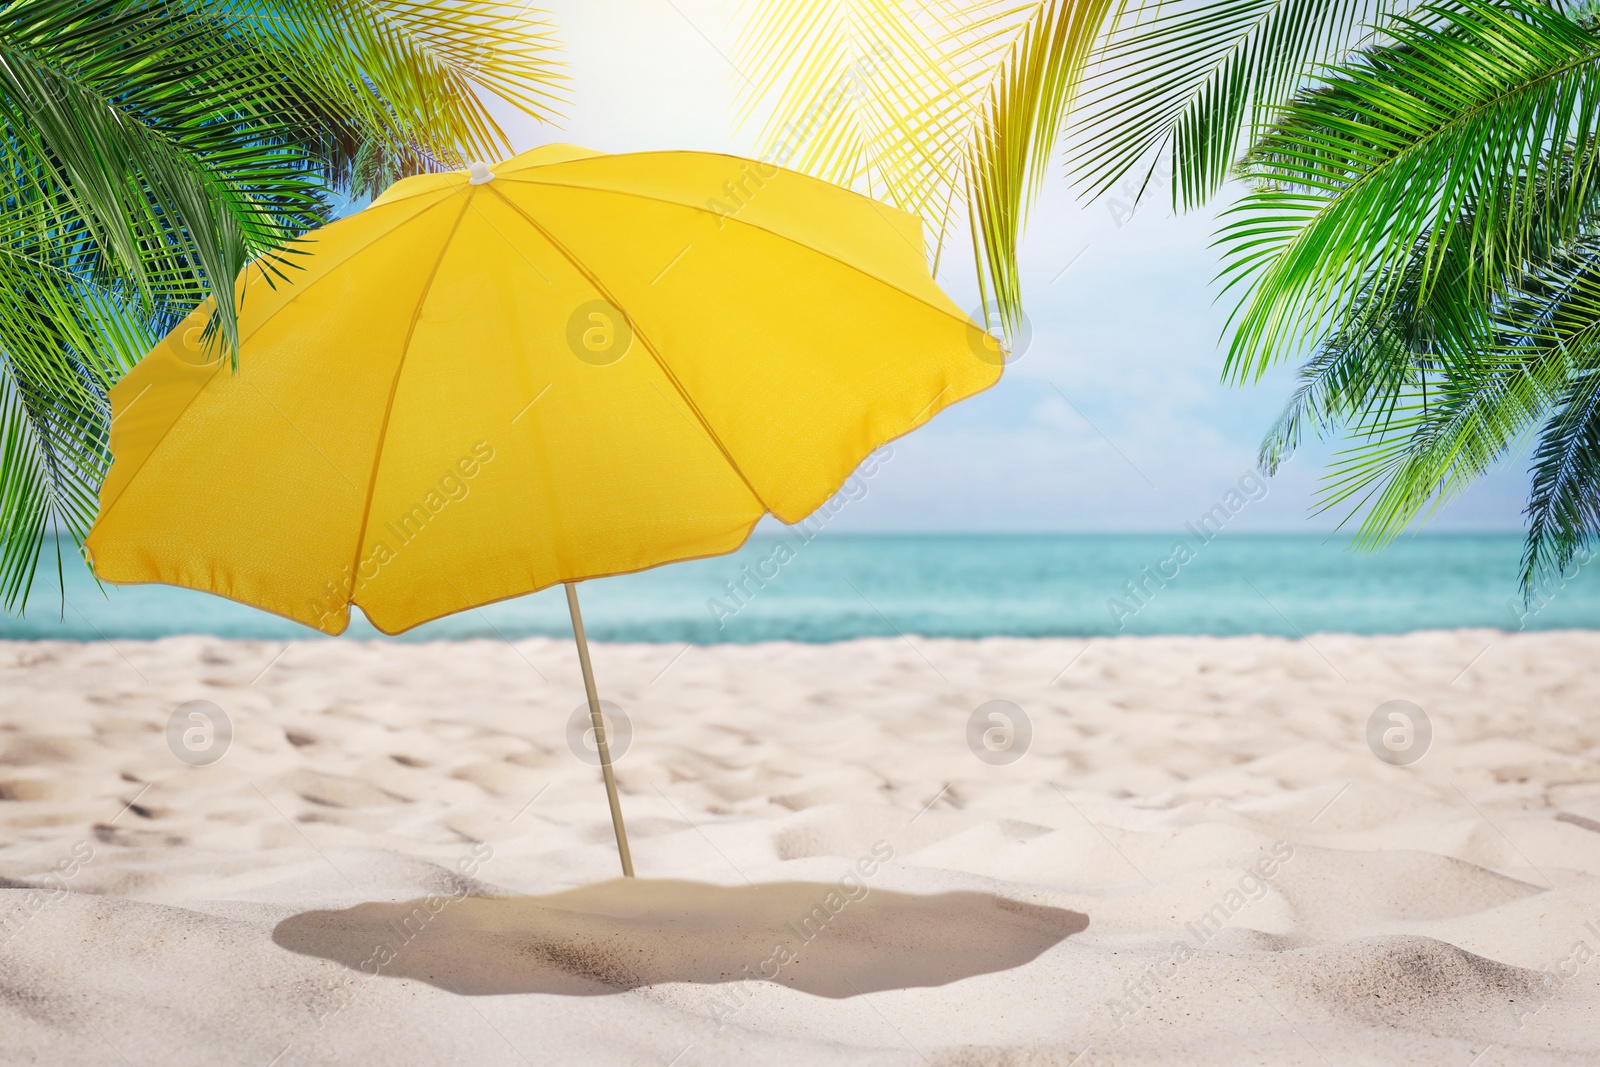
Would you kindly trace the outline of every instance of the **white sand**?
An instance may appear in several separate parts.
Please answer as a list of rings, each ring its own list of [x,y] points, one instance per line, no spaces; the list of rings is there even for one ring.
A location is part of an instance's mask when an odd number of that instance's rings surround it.
[[[565,726],[582,693],[570,644],[543,640],[411,646],[172,639],[151,644],[0,643],[0,1044],[3,1063],[140,1064],[924,1064],[1532,1064],[1600,1062],[1600,712],[1600,634],[1505,635],[1468,631],[1387,638],[899,641],[733,647],[596,646],[601,693],[630,712],[635,736],[618,769],[640,880],[620,882],[599,773],[568,752]],[[1411,768],[1380,763],[1364,741],[1368,713],[1392,697],[1417,701],[1433,720],[1433,748]],[[185,767],[166,747],[168,713],[195,698],[220,704],[235,724],[232,749],[213,767]],[[981,763],[965,742],[969,712],[994,697],[1017,701],[1032,720],[1032,750],[1009,767]]]

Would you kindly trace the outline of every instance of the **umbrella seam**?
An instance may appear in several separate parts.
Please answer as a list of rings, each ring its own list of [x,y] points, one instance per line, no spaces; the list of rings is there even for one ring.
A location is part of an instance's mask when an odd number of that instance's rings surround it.
[[[442,197],[435,203],[424,207],[409,219],[404,220],[381,233],[352,252],[326,271],[323,275],[306,285],[283,305],[254,326],[248,334],[241,335],[240,340],[241,345],[288,307],[296,298],[328,278],[336,271],[347,265],[358,256],[368,251],[375,245],[392,235],[401,231],[402,227],[421,218],[427,212],[448,202],[450,195],[454,195],[460,189],[452,189],[449,195]]]
[[[569,262],[589,284],[628,319],[630,327],[679,396],[687,405],[702,429],[765,512],[773,510],[752,483],[705,417],[647,335],[637,327],[632,318],[614,296],[584,264],[529,214],[493,187],[492,183],[487,187],[513,211],[520,216]]]
[[[510,183],[538,185],[626,197],[683,208],[701,214],[712,215],[769,235],[835,262],[937,313],[956,320],[969,327],[974,325],[968,316],[953,313],[860,266],[829,252],[777,231],[731,215],[719,213],[702,206],[632,191],[603,188],[587,185],[522,178],[512,174],[502,179]],[[876,204],[871,198],[862,198]]]
[[[347,594],[346,609],[355,604],[357,572],[360,566],[362,548],[370,517],[374,492],[398,388],[414,337],[415,330],[440,268],[470,204],[475,190],[469,189],[463,199],[457,218],[441,243],[440,250],[419,294],[410,319],[392,380],[369,476],[368,486],[361,510],[361,522],[355,542],[355,555],[350,567],[350,588]]]
[[[441,611],[437,614],[432,614],[395,630],[387,630],[382,627],[370,616],[366,617],[366,621],[370,622],[374,629],[386,637],[397,637],[418,627],[454,614],[460,614],[464,611],[473,611],[510,600],[515,600],[519,597],[527,597],[533,593],[543,592],[547,589],[553,589],[564,582],[582,582],[593,581],[599,577],[620,577],[624,574],[637,574],[643,571],[652,571],[660,566],[669,566],[675,563],[692,563],[697,560],[714,560],[730,555],[747,545],[755,534],[755,527],[762,525],[762,519],[771,514],[771,510],[765,510],[762,515],[757,515],[754,520],[747,528],[739,544],[724,552],[707,552],[700,555],[683,555],[643,566],[636,566],[625,571],[607,571],[601,574],[585,574],[581,577],[558,577],[546,585],[542,585],[537,582],[521,592],[507,593],[502,597],[497,597],[492,600],[486,600],[481,603],[470,603],[464,608],[457,608],[452,611]],[[896,434],[889,435],[872,447],[862,456],[861,461],[856,461],[856,467],[851,467],[850,474],[846,474],[822,502],[791,524],[779,518],[778,522],[782,522],[791,528],[798,522],[803,522],[812,515],[838,491],[854,472],[868,456],[886,445],[891,445],[905,437],[909,437],[931,421],[936,414],[973,397],[995,387],[1000,381],[1000,374],[996,373],[994,381],[979,389],[975,389],[969,394],[964,394],[956,397],[937,411],[933,411],[933,404],[939,402],[939,398],[950,390],[949,386],[944,387],[923,410],[918,412],[909,427]],[[149,582],[128,582],[128,584],[149,584]],[[207,589],[199,592],[212,592]],[[241,600],[236,603],[249,603]],[[756,502],[761,502],[759,497]],[[298,618],[292,620],[298,622]],[[461,593],[459,589],[455,591]]]
[[[632,569],[586,575],[581,578],[558,578],[545,585],[536,584],[527,589],[463,608],[432,615],[395,630],[386,629],[368,616],[368,622],[384,636],[395,637],[427,623],[464,611],[478,609],[546,590],[567,581],[582,581],[633,574],[675,563],[719,558],[732,554],[745,546],[752,538],[764,512],[749,524],[739,545],[727,552],[708,553],[697,556],[679,557]],[[297,624],[306,626],[314,631],[325,635],[329,632],[286,613],[212,589],[159,580],[122,582],[106,579],[111,584],[119,586],[166,584],[193,590],[256,609]],[[934,403],[948,391],[948,385],[913,421],[911,426],[882,440],[865,454],[869,455],[880,448],[906,437],[927,423],[937,412],[930,412]],[[998,374],[996,378],[979,389],[954,398],[947,407],[990,389],[1001,380]],[[347,614],[344,624],[330,636],[337,636],[346,632],[349,622]],[[797,522],[816,512],[814,508]],[[847,473],[840,483],[849,478]],[[837,491],[836,486],[830,496]]]
[[[223,363],[219,359],[214,365],[216,369],[203,385],[201,385],[180,410],[152,446],[144,464],[143,464],[129,476],[128,480],[118,492],[116,498],[108,502],[103,502],[96,523],[114,507],[132,486],[140,473],[146,468],[149,459],[165,440],[173,428],[184,416],[193,404],[208,388]],[[321,276],[300,289],[281,306],[252,327],[248,334],[241,335],[238,342],[241,346],[282,312],[298,297],[328,278],[335,271],[349,263],[349,262],[389,236],[400,231],[397,226],[382,232],[351,253]],[[438,204],[430,205],[417,213],[410,221],[414,221],[423,214],[445,202],[445,199],[441,199]],[[113,449],[113,467],[116,457]],[[248,264],[243,270],[249,270]],[[239,373],[242,373],[242,367]],[[211,299],[215,299],[214,295]]]

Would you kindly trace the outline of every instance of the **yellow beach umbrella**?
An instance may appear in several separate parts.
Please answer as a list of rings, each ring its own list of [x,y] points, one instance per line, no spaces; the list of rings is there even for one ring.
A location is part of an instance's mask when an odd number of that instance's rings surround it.
[[[215,593],[338,635],[355,603],[378,629],[391,635],[444,615],[565,582],[625,870],[632,872],[572,582],[736,550],[765,513],[794,524],[827,500],[868,453],[998,379],[1002,352],[929,278],[919,219],[810,177],[736,157],[688,151],[609,155],[557,144],[472,170],[403,179],[364,210],[307,235],[284,278],[248,268],[235,286],[241,309],[237,372],[201,339],[211,308],[201,305],[112,390],[111,468],[87,545],[96,574],[112,583],[165,583]]]

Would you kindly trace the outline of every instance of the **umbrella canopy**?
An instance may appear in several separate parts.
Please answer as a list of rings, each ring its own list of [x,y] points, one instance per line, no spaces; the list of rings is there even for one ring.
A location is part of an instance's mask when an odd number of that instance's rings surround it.
[[[804,175],[725,155],[685,152],[609,155],[551,145],[487,167],[402,180],[364,210],[306,236],[282,278],[248,268],[235,287],[242,304],[237,372],[202,339],[211,307],[201,305],[112,390],[111,468],[87,545],[96,574],[113,583],[163,583],[210,591],[337,635],[356,603],[379,630],[394,634],[436,617],[554,585],[736,550],[765,513],[796,523],[828,499],[869,452],[999,379],[1003,358],[994,343],[929,277],[919,219]]]

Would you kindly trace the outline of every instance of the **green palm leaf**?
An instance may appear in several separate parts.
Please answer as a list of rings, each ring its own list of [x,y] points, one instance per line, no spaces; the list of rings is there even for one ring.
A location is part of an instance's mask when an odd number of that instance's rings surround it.
[[[1585,416],[1600,359],[1600,239],[1585,235],[1523,276],[1482,315],[1464,323],[1451,315],[1472,303],[1447,284],[1464,272],[1452,271],[1432,292],[1431,306],[1418,305],[1414,275],[1400,300],[1375,312],[1370,304],[1350,309],[1346,324],[1301,371],[1302,384],[1263,445],[1262,460],[1273,469],[1310,433],[1344,432],[1353,444],[1339,454],[1319,499],[1319,511],[1347,505],[1347,520],[1361,514],[1355,547],[1372,550],[1388,542],[1407,524],[1435,511],[1544,425],[1535,467],[1523,585],[1526,592],[1545,574],[1562,569],[1597,528],[1589,521],[1600,502],[1600,471],[1585,467]]]
[[[1551,419],[1540,438],[1533,459],[1533,484],[1528,507],[1529,533],[1522,561],[1522,590],[1531,601],[1542,584],[1565,572],[1581,550],[1594,545],[1600,525],[1600,404],[1600,360],[1573,377],[1557,403],[1555,417]]]
[[[565,79],[554,56],[558,43],[549,17],[536,9],[484,0],[212,0],[208,9],[285,77],[283,107],[301,125],[303,142],[324,165],[328,181],[357,195],[373,195],[400,177],[428,169],[464,167],[468,161],[506,154],[511,144],[478,95],[479,90],[513,103],[526,113],[546,121],[556,118]]]
[[[83,226],[104,270],[128,280],[148,302],[194,303],[204,295],[211,279],[232,280],[245,264],[315,222],[319,193],[301,152],[287,144],[292,128],[267,114],[242,122],[221,122],[195,105],[194,92],[204,84],[226,97],[242,97],[262,81],[251,56],[217,27],[176,6],[134,5],[117,1],[19,0],[0,24],[0,119],[7,125],[11,158],[41,172],[38,178]],[[227,300],[218,306],[218,328],[231,345],[236,335],[236,311]],[[129,62],[138,59],[138,77],[130,77]]]
[[[103,391],[141,356],[154,341],[154,332],[127,298],[98,288],[48,259],[49,252],[23,227],[0,231],[0,601],[11,611],[26,601],[45,541],[57,533],[81,542],[96,514],[98,488],[108,467],[109,410]],[[65,578],[57,540],[57,579]]]
[[[1438,22],[1394,18],[1387,27],[1397,44],[1368,52],[1286,107],[1279,125],[1252,151],[1246,169],[1259,185],[1230,210],[1220,237],[1227,259],[1223,275],[1229,285],[1249,285],[1234,320],[1226,371],[1237,379],[1260,375],[1269,364],[1331,329],[1337,316],[1363,292],[1379,308],[1399,298],[1407,263],[1417,256],[1416,283],[1424,300],[1452,262],[1465,264],[1465,275],[1452,282],[1481,304],[1490,301],[1505,278],[1517,275],[1535,249],[1578,234],[1595,193],[1597,136],[1600,132],[1600,39],[1564,14],[1528,0],[1463,0],[1458,6],[1425,9]],[[1565,167],[1566,181],[1548,181],[1549,172]],[[1474,224],[1464,231],[1455,224],[1469,214]]]
[[[1072,179],[1086,195],[1100,196],[1133,172],[1135,198],[1144,192],[1161,157],[1169,156],[1173,171],[1172,202],[1180,210],[1195,207],[1216,195],[1242,150],[1267,128],[1277,112],[1303,86],[1312,67],[1341,58],[1394,3],[1377,0],[1213,0],[1199,4],[1155,5],[1153,18],[1144,5],[1130,8],[1131,16],[1120,20],[1093,58],[1094,72],[1085,80],[1084,97],[1068,136],[1073,140]]]
[[[1009,333],[1021,320],[1022,296],[1016,258],[1026,216],[1056,145],[1056,140],[1080,86],[1086,62],[1098,33],[1113,11],[1112,4],[1098,0],[1077,3],[1062,1],[1038,5],[1008,45],[995,70],[963,154],[980,286],[987,309],[991,296]]]
[[[1528,344],[1560,357],[1568,369],[1549,404],[1550,412],[1532,456],[1532,482],[1527,510],[1528,533],[1522,564],[1522,589],[1530,599],[1541,582],[1564,571],[1583,547],[1593,546],[1600,531],[1600,241],[1587,242],[1579,253],[1566,256],[1531,285],[1517,310],[1519,321],[1527,322]]]
[[[1596,319],[1581,316],[1594,308],[1598,246],[1588,238],[1552,254],[1544,266],[1517,279],[1515,289],[1480,307],[1459,283],[1467,271],[1459,261],[1421,300],[1419,255],[1410,263],[1397,300],[1385,302],[1374,297],[1384,287],[1371,285],[1301,372],[1301,384],[1262,446],[1262,460],[1273,470],[1309,434],[1344,433],[1353,443],[1338,456],[1319,497],[1318,510],[1348,506],[1347,521],[1364,511],[1355,542],[1358,548],[1380,548],[1411,522],[1436,510],[1518,446],[1546,415],[1573,372],[1576,351],[1595,331]]]
[[[1228,370],[1237,378],[1255,374],[1309,338],[1318,346],[1285,413],[1263,442],[1262,459],[1274,467],[1309,434],[1342,433],[1349,439],[1324,482],[1317,507],[1344,509],[1346,522],[1359,517],[1356,548],[1377,549],[1414,521],[1426,518],[1529,438],[1538,434],[1523,585],[1560,566],[1594,533],[1600,470],[1591,465],[1593,382],[1600,345],[1600,168],[1595,141],[1600,115],[1600,41],[1586,25],[1528,0],[1465,0],[1391,23],[1393,43],[1358,56],[1294,99],[1246,164],[1261,185],[1234,208],[1221,236],[1230,256],[1224,277],[1251,286],[1239,308]]]

